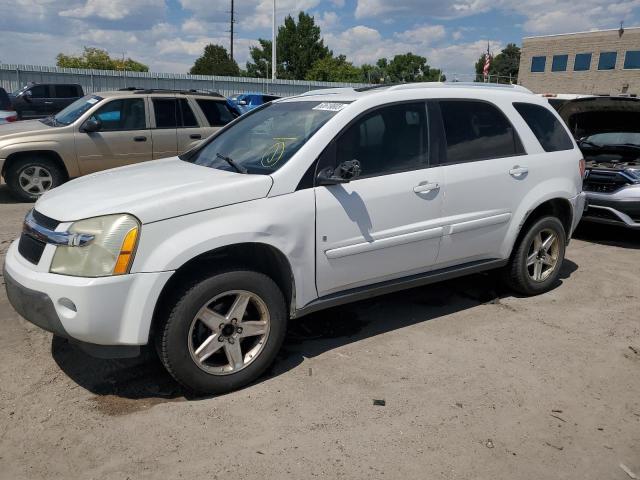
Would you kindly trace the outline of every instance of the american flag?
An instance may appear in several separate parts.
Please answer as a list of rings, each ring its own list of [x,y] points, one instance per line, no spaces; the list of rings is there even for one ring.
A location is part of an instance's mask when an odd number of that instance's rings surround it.
[[[492,58],[490,52],[489,45],[489,43],[487,47],[487,51],[485,54],[485,58],[483,70],[483,74],[486,81],[488,77],[491,61]]]

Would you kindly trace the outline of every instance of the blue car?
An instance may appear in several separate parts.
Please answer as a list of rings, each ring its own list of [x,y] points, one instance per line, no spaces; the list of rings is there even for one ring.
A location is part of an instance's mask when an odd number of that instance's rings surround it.
[[[243,93],[230,98],[228,103],[232,104],[235,110],[241,114],[247,113],[261,105],[280,98],[279,96],[271,95],[260,93]]]

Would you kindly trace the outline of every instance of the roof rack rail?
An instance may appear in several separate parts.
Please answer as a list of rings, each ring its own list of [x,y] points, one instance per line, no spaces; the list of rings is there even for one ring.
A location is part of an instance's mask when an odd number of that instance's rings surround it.
[[[218,92],[207,90],[201,90],[191,89],[187,90],[181,89],[171,89],[151,88],[146,89],[130,89],[134,92],[140,94],[165,93],[176,93],[189,95],[190,94],[196,94],[200,95],[213,96],[217,97],[224,98],[224,96]],[[120,89],[123,90],[130,90],[128,89]]]
[[[137,87],[125,87],[123,88],[119,88],[118,91],[133,91],[142,90],[141,88]]]

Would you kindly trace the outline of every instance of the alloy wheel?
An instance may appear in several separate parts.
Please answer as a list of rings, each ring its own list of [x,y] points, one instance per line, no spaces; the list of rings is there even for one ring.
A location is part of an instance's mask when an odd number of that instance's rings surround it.
[[[53,182],[53,178],[51,172],[45,168],[40,166],[27,166],[19,173],[18,178],[20,187],[26,192],[31,195],[41,195],[50,189]]]
[[[188,334],[189,351],[192,359],[202,370],[214,375],[226,375],[236,373],[244,369],[257,358],[265,346],[270,330],[270,318],[268,309],[264,301],[257,295],[251,292],[240,290],[233,290],[218,295],[204,304],[192,321]]]
[[[527,259],[527,271],[531,279],[537,282],[543,282],[551,275],[557,266],[560,248],[557,234],[550,229],[544,229],[537,233],[534,237],[528,250]]]

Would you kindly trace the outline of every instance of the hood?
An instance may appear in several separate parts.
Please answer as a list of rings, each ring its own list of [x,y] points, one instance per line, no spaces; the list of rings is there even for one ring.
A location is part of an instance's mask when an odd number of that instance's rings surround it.
[[[579,139],[597,133],[621,131],[640,131],[640,99],[629,97],[588,97],[569,101],[558,108],[558,112],[569,128],[575,139]]]
[[[60,129],[65,127],[53,127],[46,125],[39,120],[26,120],[22,121],[14,122],[0,126],[0,142],[20,137],[26,133],[33,133],[40,132],[48,134],[54,129]]]
[[[266,197],[272,185],[272,177],[263,175],[248,175],[195,165],[174,157],[104,171],[76,179],[48,192],[37,201],[35,208],[38,212],[62,222],[73,221],[103,215],[118,213],[129,213],[136,216],[143,224],[205,210]]]

